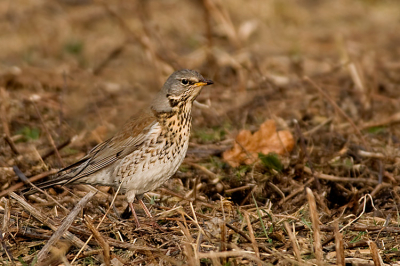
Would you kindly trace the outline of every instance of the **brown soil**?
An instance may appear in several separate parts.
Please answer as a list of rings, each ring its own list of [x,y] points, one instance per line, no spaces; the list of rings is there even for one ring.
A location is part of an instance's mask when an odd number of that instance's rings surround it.
[[[400,257],[400,149],[400,5],[395,1],[356,0],[352,1],[279,0],[129,1],[66,0],[50,1],[0,1],[0,206],[1,232],[0,265],[34,265],[38,255],[58,229],[69,221],[65,218],[90,190],[84,186],[61,187],[45,190],[56,202],[41,192],[21,199],[18,194],[27,187],[15,173],[15,166],[28,178],[47,180],[51,170],[73,163],[97,144],[113,135],[128,118],[147,105],[173,70],[184,68],[196,69],[216,83],[203,91],[193,111],[193,130],[188,155],[178,173],[160,189],[148,193],[144,199],[160,228],[154,226],[137,204],[141,228],[136,228],[132,218],[118,218],[127,205],[122,195],[115,198],[116,211],[109,207],[115,191],[105,186],[72,219],[65,235],[53,245],[43,265],[95,265],[247,265],[399,265]],[[265,162],[233,168],[223,161],[222,153],[233,146],[235,137],[242,128],[255,132],[266,119],[274,119],[278,130],[289,130],[295,138],[295,150],[278,157],[279,168]],[[78,256],[79,249],[92,233],[90,223],[97,227],[97,234]]]

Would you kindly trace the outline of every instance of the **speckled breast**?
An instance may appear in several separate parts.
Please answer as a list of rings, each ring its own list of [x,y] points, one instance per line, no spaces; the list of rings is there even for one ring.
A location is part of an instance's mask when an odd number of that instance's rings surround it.
[[[190,113],[178,113],[177,115],[164,118],[154,125],[150,131],[148,141],[139,149],[124,159],[124,161],[118,171],[118,176],[123,177],[122,193],[128,193],[128,197],[141,194],[154,189],[160,186],[174,174],[178,169],[186,155],[188,147],[191,124],[191,118]]]

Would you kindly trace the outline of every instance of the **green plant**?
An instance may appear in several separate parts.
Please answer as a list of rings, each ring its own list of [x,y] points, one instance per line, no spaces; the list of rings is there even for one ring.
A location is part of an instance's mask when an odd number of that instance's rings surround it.
[[[268,169],[272,169],[277,171],[280,172],[283,170],[283,165],[280,160],[277,154],[273,153],[270,153],[266,155],[262,153],[258,153],[258,156],[261,161],[262,165]]]

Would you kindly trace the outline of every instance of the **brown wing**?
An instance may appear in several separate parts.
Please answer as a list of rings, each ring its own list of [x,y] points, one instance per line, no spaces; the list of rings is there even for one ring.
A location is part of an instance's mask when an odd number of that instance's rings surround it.
[[[90,175],[110,165],[118,160],[135,151],[146,139],[151,128],[157,121],[152,113],[148,112],[149,113],[142,113],[132,118],[124,126],[122,130],[118,132],[115,136],[94,147],[87,155],[77,162],[59,171],[59,173],[70,171],[56,178],[37,185],[42,188],[49,187],[55,185],[59,185],[72,183],[82,178]]]

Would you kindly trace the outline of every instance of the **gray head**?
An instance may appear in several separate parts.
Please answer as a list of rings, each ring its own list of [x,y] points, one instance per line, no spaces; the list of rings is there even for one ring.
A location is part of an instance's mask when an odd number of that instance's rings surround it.
[[[199,94],[203,86],[209,85],[213,84],[213,81],[204,79],[202,75],[196,71],[187,69],[176,71],[170,75],[157,96],[154,100],[152,105],[152,109],[157,112],[169,112],[173,111],[173,108],[179,108],[187,103],[192,103],[196,98]]]

